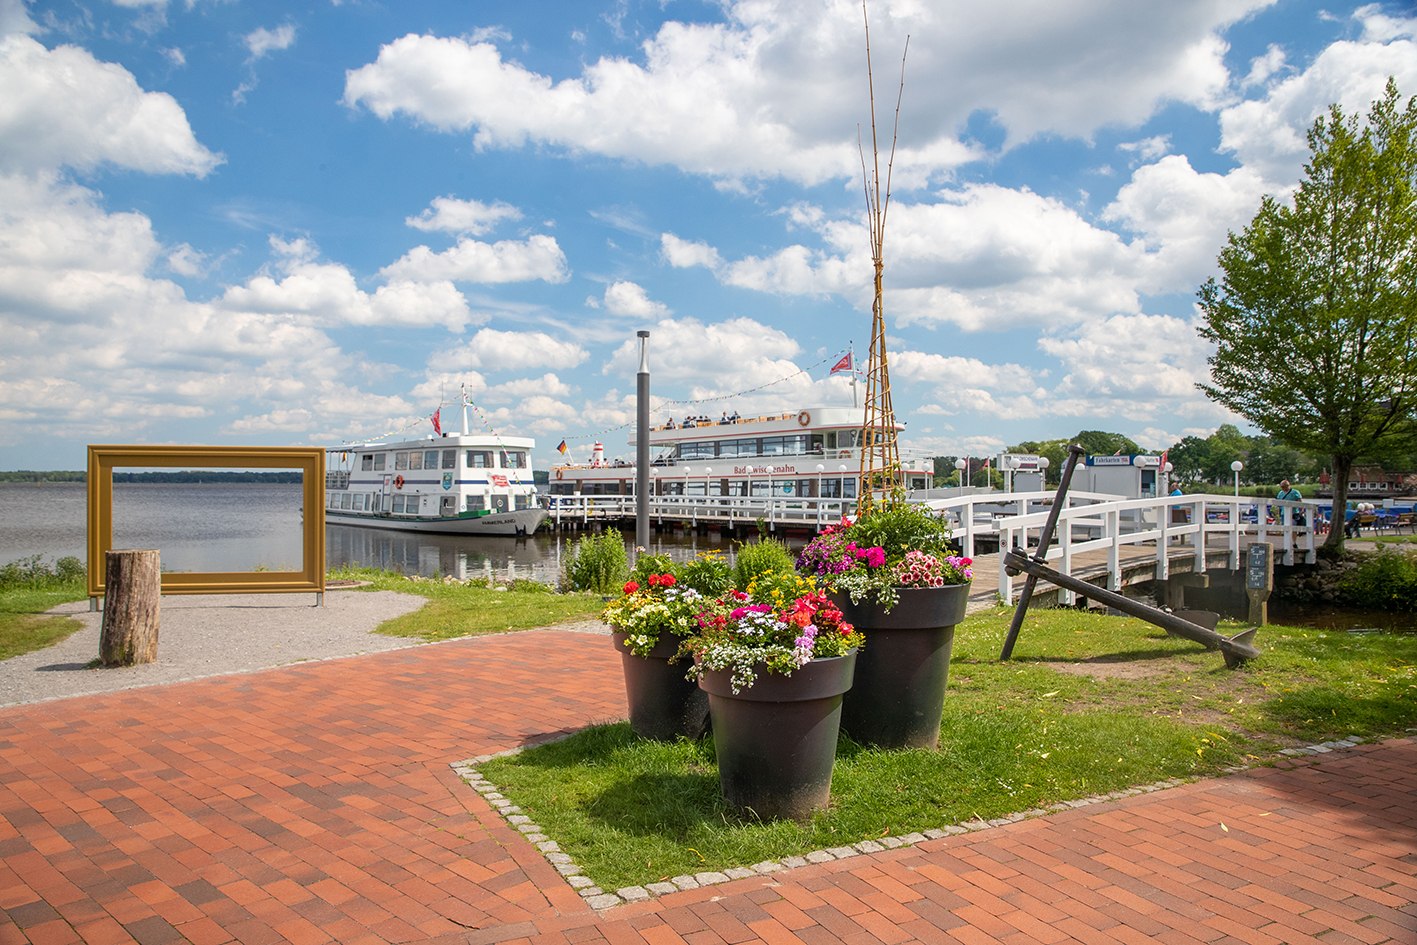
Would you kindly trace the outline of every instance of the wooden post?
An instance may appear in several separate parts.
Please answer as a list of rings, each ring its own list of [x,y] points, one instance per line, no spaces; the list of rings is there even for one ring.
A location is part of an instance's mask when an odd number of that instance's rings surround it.
[[[125,666],[156,661],[159,631],[160,591],[161,587],[159,554],[157,550],[106,551],[105,597],[100,646],[100,662],[106,666]]]

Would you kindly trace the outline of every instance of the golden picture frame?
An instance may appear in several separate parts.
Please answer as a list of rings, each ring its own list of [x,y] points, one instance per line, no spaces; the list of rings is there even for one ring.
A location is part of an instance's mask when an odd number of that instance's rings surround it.
[[[325,512],[324,508],[325,450],[317,447],[259,447],[171,445],[89,445],[87,472],[87,549],[88,593],[91,598],[103,597],[106,553],[112,549],[112,497],[114,468],[141,467],[253,470],[296,470],[302,472],[302,569],[298,571],[164,572],[161,577],[161,594],[272,593],[325,592]]]

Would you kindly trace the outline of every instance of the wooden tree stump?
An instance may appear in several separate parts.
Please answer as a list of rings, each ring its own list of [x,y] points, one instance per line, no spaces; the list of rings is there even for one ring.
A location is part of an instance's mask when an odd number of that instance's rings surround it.
[[[100,645],[100,662],[106,666],[125,666],[153,662],[157,659],[161,582],[158,550],[123,550],[106,552],[105,600]]]

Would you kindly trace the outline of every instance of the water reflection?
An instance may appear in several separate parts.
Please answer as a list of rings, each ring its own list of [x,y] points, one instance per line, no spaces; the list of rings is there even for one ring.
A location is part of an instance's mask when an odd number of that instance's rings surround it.
[[[473,578],[492,578],[496,580],[529,579],[551,584],[558,582],[563,562],[581,535],[569,533],[543,533],[521,538],[475,537],[406,532],[330,524],[326,529],[326,558],[328,566],[361,565],[408,575],[449,576],[462,580]],[[719,550],[732,563],[734,542],[716,533],[704,535],[667,534],[651,536],[650,552],[668,555],[676,561],[690,560],[702,551]],[[626,540],[627,553],[632,552],[632,540]]]

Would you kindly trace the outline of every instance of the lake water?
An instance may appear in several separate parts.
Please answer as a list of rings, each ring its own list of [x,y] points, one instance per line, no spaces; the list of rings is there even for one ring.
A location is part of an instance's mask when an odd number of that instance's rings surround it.
[[[113,548],[158,548],[163,570],[212,572],[266,570],[297,570],[301,568],[301,493],[297,484],[115,484],[113,492]],[[493,576],[502,581],[512,577],[556,583],[563,558],[575,544],[576,534],[542,533],[524,539],[430,535],[342,525],[326,525],[326,567],[355,563],[412,575]],[[86,485],[79,483],[46,484],[0,483],[0,564],[38,555],[48,563],[66,555],[86,560]],[[651,550],[684,561],[707,549],[731,550],[731,542],[716,535],[654,536]]]

